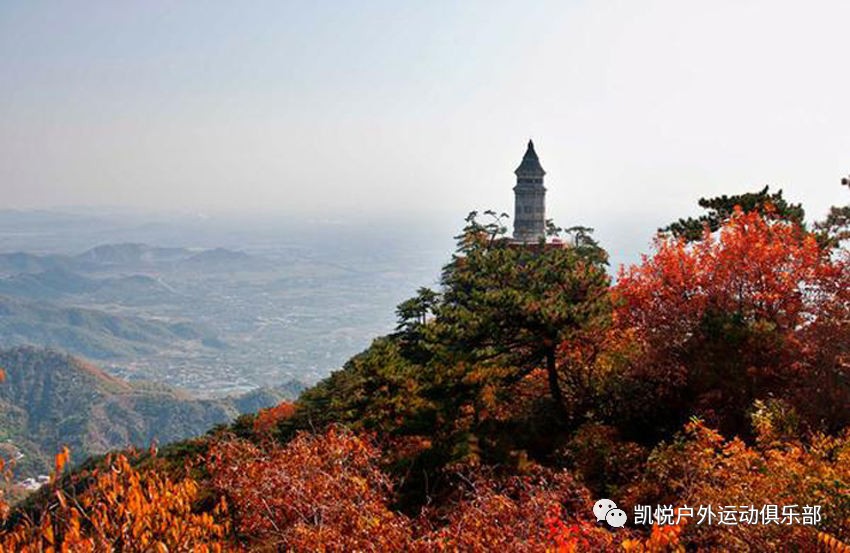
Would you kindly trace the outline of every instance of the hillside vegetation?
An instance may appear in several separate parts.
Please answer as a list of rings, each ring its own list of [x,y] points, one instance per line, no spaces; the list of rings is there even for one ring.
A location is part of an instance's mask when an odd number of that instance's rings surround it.
[[[188,322],[166,322],[125,315],[110,314],[98,310],[73,307],[60,307],[46,303],[17,300],[0,296],[0,333],[6,346],[21,345],[35,345],[59,349],[93,359],[125,359],[152,353],[164,348],[175,347],[201,347],[224,348],[225,344],[219,340],[208,330]]]
[[[398,327],[296,400],[240,418],[229,428],[148,455],[116,455],[60,479],[67,455],[58,455],[55,484],[8,516],[3,545],[12,550],[60,544],[75,551],[120,550],[469,551],[848,551],[850,540],[850,256],[841,246],[847,220],[807,227],[801,209],[765,189],[759,193],[706,200],[706,219],[682,220],[658,235],[652,253],[636,266],[622,268],[613,284],[606,270],[607,255],[584,227],[567,230],[562,245],[517,246],[506,239],[502,216],[471,214],[436,290],[424,289],[398,307]],[[599,498],[613,499],[629,517],[625,528],[598,523],[592,507]],[[778,506],[777,520],[752,524],[738,518],[771,505]],[[702,505],[727,522],[706,523],[698,517]],[[640,506],[650,506],[655,518],[637,520]]]
[[[252,412],[277,403],[290,396],[282,390],[259,390],[243,396],[211,400],[197,400],[164,385],[141,382],[128,382],[111,376],[85,361],[53,350],[29,347],[20,347],[0,351],[0,365],[4,368],[6,377],[0,388],[0,439],[23,456],[15,463],[17,477],[38,474],[46,474],[53,465],[53,455],[67,445],[80,461],[90,456],[133,445],[146,448],[155,441],[164,444],[203,433],[214,426],[230,422],[241,413]]]

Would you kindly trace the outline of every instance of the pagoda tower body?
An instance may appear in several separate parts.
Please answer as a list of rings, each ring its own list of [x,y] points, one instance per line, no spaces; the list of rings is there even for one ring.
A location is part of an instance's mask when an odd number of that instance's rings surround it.
[[[518,242],[527,243],[536,243],[546,236],[545,196],[546,190],[543,183],[545,172],[542,167],[535,151],[533,142],[529,140],[527,149],[520,165],[515,171],[517,182],[513,189],[515,193],[515,207],[513,239]]]

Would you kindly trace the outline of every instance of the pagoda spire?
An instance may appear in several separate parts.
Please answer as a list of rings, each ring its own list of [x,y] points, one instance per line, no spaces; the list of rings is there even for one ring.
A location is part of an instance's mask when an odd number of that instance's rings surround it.
[[[515,171],[515,175],[520,176],[520,172],[528,176],[539,176],[541,177],[546,174],[541,165],[537,154],[535,150],[533,140],[529,139],[526,151],[519,166]]]

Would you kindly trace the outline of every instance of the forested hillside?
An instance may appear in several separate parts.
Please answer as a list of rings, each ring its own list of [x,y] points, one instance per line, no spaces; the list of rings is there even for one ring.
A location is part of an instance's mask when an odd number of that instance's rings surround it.
[[[156,442],[163,444],[201,434],[216,425],[230,422],[241,413],[250,412],[278,403],[289,395],[283,390],[259,390],[240,397],[209,400],[198,400],[167,386],[142,382],[129,382],[110,376],[90,363],[53,350],[29,347],[0,350],[0,365],[5,371],[5,380],[0,387],[0,438],[17,460],[15,471],[17,477],[48,473],[53,464],[53,455],[64,446],[70,447],[80,462],[89,456],[133,445],[145,448]]]
[[[64,474],[65,453],[57,456],[57,482],[8,516],[3,544],[9,549],[60,544],[72,550],[157,550],[434,551],[683,551],[850,550],[850,256],[842,245],[848,229],[846,208],[836,207],[826,222],[808,223],[801,208],[766,190],[751,194],[705,200],[706,217],[680,220],[658,234],[652,251],[637,265],[620,269],[612,283],[605,251],[586,228],[550,229],[553,240],[526,247],[507,240],[503,215],[471,213],[436,290],[424,289],[398,307],[398,327],[293,402],[241,417],[232,425],[191,441],[136,456],[114,455],[80,472]],[[624,528],[597,519],[592,508],[601,497],[613,500],[628,516]],[[775,520],[767,518],[770,504],[778,507]],[[706,506],[716,519],[699,518]],[[649,505],[650,518],[637,517]]]

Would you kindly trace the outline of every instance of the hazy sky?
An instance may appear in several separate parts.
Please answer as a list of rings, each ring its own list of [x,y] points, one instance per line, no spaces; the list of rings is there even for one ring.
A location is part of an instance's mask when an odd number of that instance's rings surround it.
[[[771,182],[818,217],[831,203],[846,202],[847,192],[836,183],[850,172],[850,2],[714,1],[362,1],[176,2],[170,1],[38,2],[0,1],[0,188],[4,207],[35,208],[81,205],[125,205],[193,212],[374,213],[390,210],[422,216],[490,207],[512,212],[513,173],[531,136],[547,174],[549,215],[562,225],[578,223],[649,237],[655,226],[692,211],[698,196],[745,191]]]

